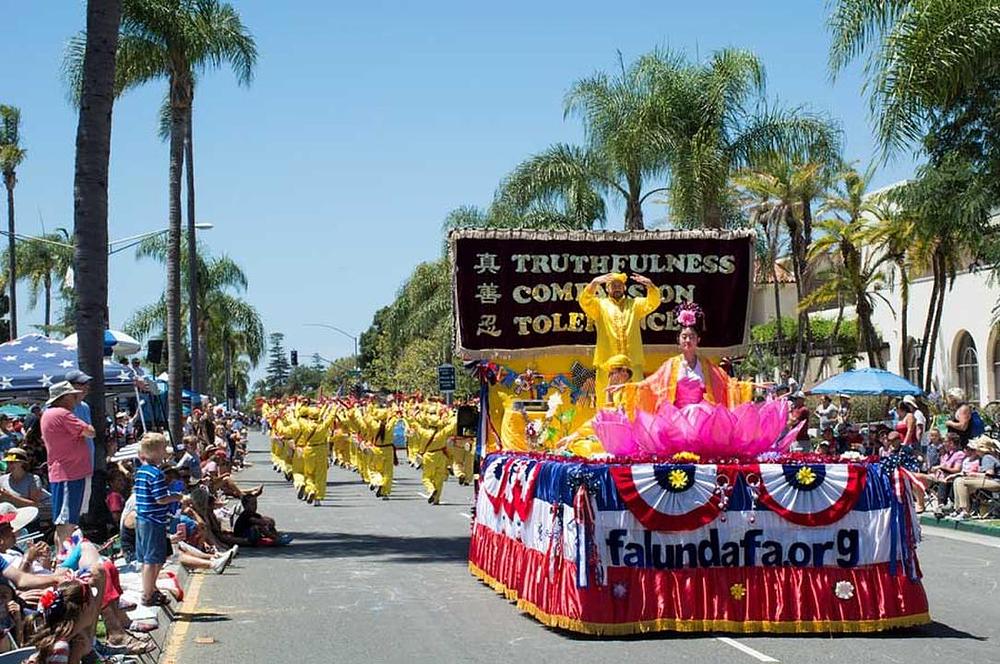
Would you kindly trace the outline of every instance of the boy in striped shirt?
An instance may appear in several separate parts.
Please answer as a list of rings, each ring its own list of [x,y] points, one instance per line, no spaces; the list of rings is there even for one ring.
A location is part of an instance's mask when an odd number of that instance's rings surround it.
[[[155,588],[158,575],[169,554],[170,548],[167,531],[169,520],[168,504],[181,501],[181,495],[168,493],[167,483],[160,467],[167,453],[167,442],[165,436],[159,433],[146,433],[140,441],[140,458],[143,464],[135,471],[134,486],[136,505],[136,558],[142,564],[143,606],[157,606],[169,604],[169,599]]]

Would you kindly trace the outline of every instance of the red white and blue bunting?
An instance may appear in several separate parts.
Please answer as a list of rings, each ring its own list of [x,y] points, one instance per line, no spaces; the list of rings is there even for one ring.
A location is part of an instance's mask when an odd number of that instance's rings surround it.
[[[719,477],[716,465],[664,464],[636,464],[610,467],[610,471],[622,500],[640,523],[650,530],[667,531],[684,531],[693,530],[714,521],[721,511],[721,493],[719,489]]]
[[[864,489],[866,474],[862,466],[854,464],[813,464],[803,465],[759,464],[758,469],[759,480],[758,499],[761,504],[794,524],[813,527],[830,525],[840,520],[851,511]]]

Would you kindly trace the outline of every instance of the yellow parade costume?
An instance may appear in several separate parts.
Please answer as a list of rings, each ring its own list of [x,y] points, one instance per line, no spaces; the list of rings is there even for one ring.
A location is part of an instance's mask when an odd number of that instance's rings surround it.
[[[377,496],[384,498],[388,498],[392,491],[394,475],[394,468],[396,461],[393,440],[393,429],[396,419],[387,409],[376,408],[367,419],[368,429],[372,432],[371,441],[372,446],[370,470],[371,482],[377,489]]]
[[[608,373],[604,364],[615,355],[625,355],[629,357],[636,380],[642,380],[645,360],[642,343],[640,326],[644,318],[659,307],[662,297],[659,288],[647,286],[645,297],[624,297],[618,300],[597,295],[597,284],[592,282],[580,294],[578,300],[580,307],[594,323],[597,333],[593,364],[596,370],[595,390],[599,407],[607,405],[606,388],[608,384]],[[616,275],[616,280],[623,281],[626,275]]]
[[[422,483],[429,496],[428,502],[439,505],[443,487],[448,475],[448,455],[447,448],[448,440],[456,431],[457,421],[453,415],[446,411],[438,414],[429,414],[423,418],[423,426],[418,425],[414,428],[418,431],[421,444],[422,474]]]
[[[308,433],[303,436],[303,461],[304,491],[307,501],[314,503],[325,498],[326,483],[328,467],[329,433],[332,422],[332,417],[327,416],[314,406],[306,410],[305,416],[310,420],[308,426]]]

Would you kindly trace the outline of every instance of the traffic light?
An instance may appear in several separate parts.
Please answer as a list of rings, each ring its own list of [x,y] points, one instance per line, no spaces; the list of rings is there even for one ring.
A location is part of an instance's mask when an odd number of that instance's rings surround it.
[[[298,355],[297,350],[290,350],[291,364],[292,367],[298,367]]]

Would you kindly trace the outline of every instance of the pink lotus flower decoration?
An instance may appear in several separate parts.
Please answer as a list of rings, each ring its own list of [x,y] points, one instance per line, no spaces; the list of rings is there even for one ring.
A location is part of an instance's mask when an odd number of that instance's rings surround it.
[[[628,456],[635,455],[639,449],[632,423],[622,411],[616,410],[600,410],[591,422],[597,436],[606,451],[617,456]]]
[[[753,459],[766,452],[785,452],[794,440],[802,424],[782,435],[788,419],[789,405],[786,400],[771,400],[761,405],[747,403],[732,409],[703,402],[678,409],[671,404],[664,404],[655,415],[642,411],[637,412],[635,422],[630,422],[625,414],[619,411],[602,411],[594,418],[594,430],[608,452],[621,456],[629,456],[638,452],[665,457],[684,451],[694,453],[706,458],[740,457],[746,459]]]

